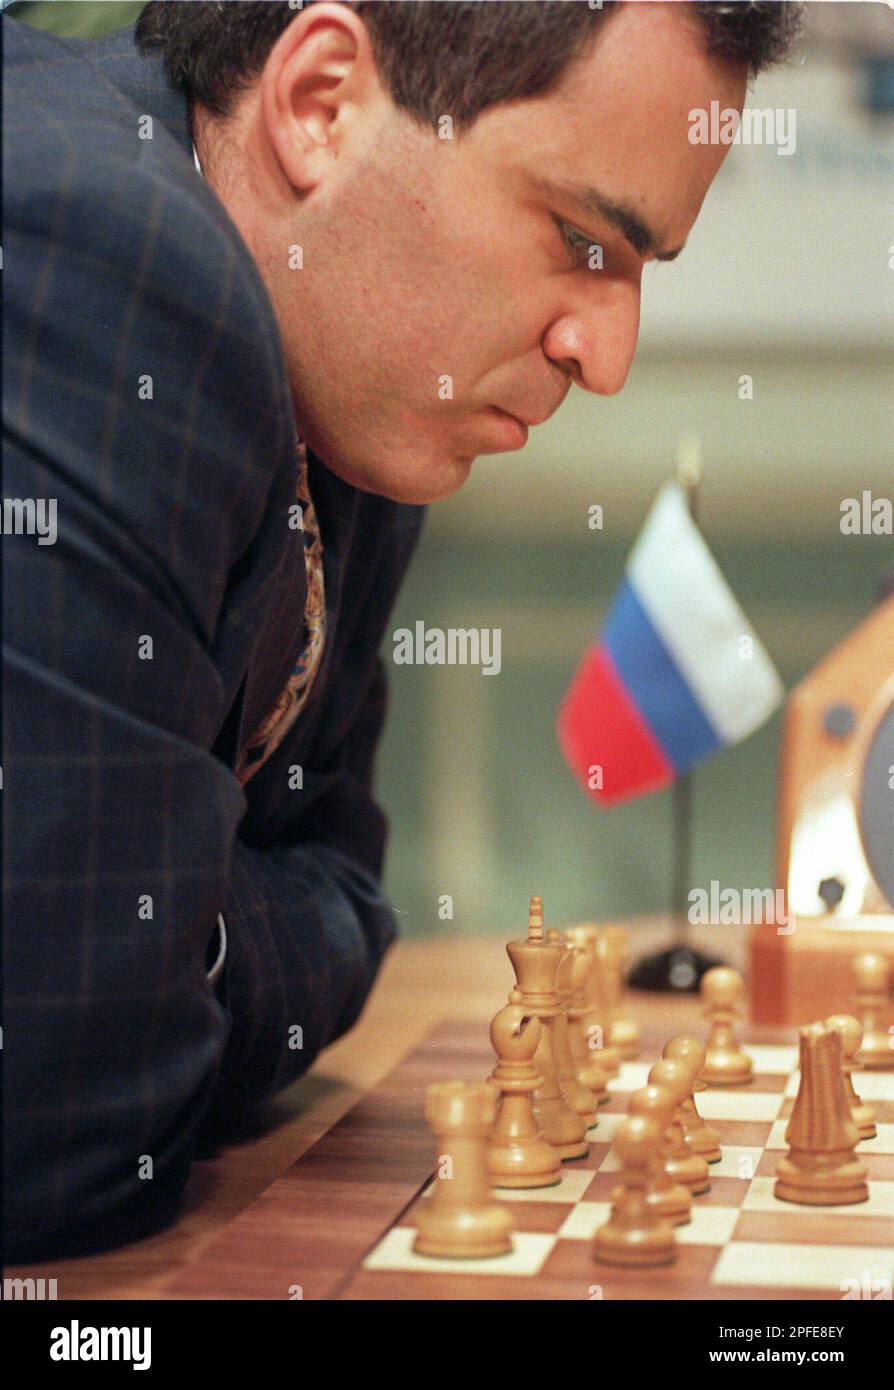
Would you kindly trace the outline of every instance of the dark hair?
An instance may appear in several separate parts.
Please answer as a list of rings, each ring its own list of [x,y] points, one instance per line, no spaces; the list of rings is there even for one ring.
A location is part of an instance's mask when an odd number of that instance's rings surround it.
[[[451,114],[458,133],[472,125],[482,110],[497,103],[547,94],[616,8],[612,0],[592,9],[586,0],[343,0],[363,17],[381,78],[396,105],[433,130],[442,114]],[[276,40],[301,9],[285,0],[154,0],[143,7],[136,25],[136,42],[142,52],[160,49],[173,84],[220,119],[231,115],[239,97],[259,75]],[[799,26],[801,6],[784,0],[698,2],[689,6],[700,24],[708,53],[747,66],[751,75],[785,55]]]

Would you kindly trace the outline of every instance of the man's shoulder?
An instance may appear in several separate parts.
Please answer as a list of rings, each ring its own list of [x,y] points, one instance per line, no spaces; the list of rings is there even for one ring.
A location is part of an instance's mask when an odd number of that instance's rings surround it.
[[[7,18],[4,23],[4,130],[7,216],[24,205],[39,213],[44,193],[52,196],[57,215],[69,201],[92,205],[103,218],[97,229],[108,242],[119,221],[126,221],[132,202],[142,209],[146,199],[176,203],[178,225],[187,222],[192,239],[201,223],[203,237],[195,246],[196,261],[209,262],[209,238],[227,241],[249,260],[248,252],[226,212],[193,167],[184,100],[166,86],[157,63],[140,59],[133,48],[132,30],[123,30],[97,42],[62,39]]]
[[[4,24],[4,234],[10,251],[4,285],[13,302],[26,303],[30,315],[38,301],[46,318],[81,310],[81,335],[104,333],[106,342],[127,320],[115,321],[113,308],[131,303],[130,333],[137,340],[167,335],[169,360],[190,357],[190,372],[198,371],[203,357],[235,359],[233,370],[288,409],[288,384],[276,317],[260,272],[231,217],[195,168],[187,135],[179,139],[172,132],[175,111],[185,120],[185,103],[161,81],[159,65],[134,53],[132,27],[95,42],[65,40],[6,18]],[[113,82],[116,65],[128,82]],[[38,280],[46,287],[39,297],[33,293]],[[66,303],[59,301],[64,280]]]
[[[35,28],[8,15],[3,17],[3,93],[5,110],[15,142],[30,142],[49,147],[53,142],[66,149],[69,139],[82,147],[94,147],[104,137],[113,136],[119,119],[131,117],[133,106],[129,95],[114,79],[116,66],[122,71],[132,55],[132,30],[121,30],[98,41],[67,38]],[[74,128],[62,127],[57,116],[75,110],[80,116]],[[27,117],[42,108],[48,117],[44,126],[36,127]]]
[[[58,475],[80,497],[89,498],[156,556],[193,604],[203,631],[211,631],[228,567],[252,542],[294,456],[294,418],[278,326],[264,284],[242,237],[163,121],[142,122],[152,114],[79,55],[74,45],[27,28],[4,20],[6,79],[4,83],[4,404],[29,458],[52,457]]]

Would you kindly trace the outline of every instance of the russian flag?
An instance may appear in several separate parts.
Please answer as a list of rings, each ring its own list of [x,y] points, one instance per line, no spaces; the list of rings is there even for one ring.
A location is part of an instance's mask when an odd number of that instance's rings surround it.
[[[727,584],[690,513],[683,487],[671,482],[662,489],[630,554],[623,580],[598,639],[585,654],[565,698],[557,720],[558,739],[569,767],[591,797],[608,804],[665,788],[682,772],[755,731],[776,710],[784,695],[782,681]]]

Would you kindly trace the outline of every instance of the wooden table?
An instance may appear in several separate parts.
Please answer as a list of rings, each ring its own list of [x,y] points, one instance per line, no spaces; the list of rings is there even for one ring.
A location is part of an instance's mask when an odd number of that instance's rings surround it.
[[[324,1054],[310,1073],[270,1102],[251,1132],[193,1165],[179,1220],[165,1231],[126,1247],[100,1255],[6,1269],[7,1276],[57,1278],[58,1298],[157,1299],[180,1296],[185,1267],[195,1263],[235,1218],[254,1201],[439,1024],[446,1020],[475,1022],[484,1028],[505,1000],[513,979],[502,939],[457,937],[399,943],[390,953],[364,1015],[353,1031]],[[637,994],[633,1012],[646,1024],[691,1021],[695,1000]],[[704,929],[693,932],[694,943],[740,967],[744,957],[744,931],[734,929]],[[667,944],[667,922],[653,918],[636,923],[631,939],[637,955]],[[221,1296],[208,1286],[203,1296]]]

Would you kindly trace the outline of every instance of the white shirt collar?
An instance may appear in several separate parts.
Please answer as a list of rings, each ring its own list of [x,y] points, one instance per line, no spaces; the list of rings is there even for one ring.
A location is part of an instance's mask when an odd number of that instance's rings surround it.
[[[202,169],[198,157],[196,149],[194,142],[193,141],[192,146],[195,164],[198,171],[202,176]]]

